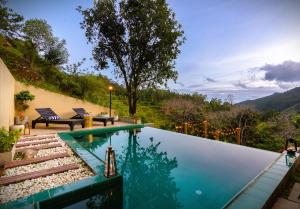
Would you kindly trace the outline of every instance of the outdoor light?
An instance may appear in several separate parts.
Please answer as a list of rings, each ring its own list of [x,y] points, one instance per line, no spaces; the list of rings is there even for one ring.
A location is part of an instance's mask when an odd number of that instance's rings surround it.
[[[297,143],[295,139],[289,138],[287,139],[286,140],[285,149],[289,155],[295,155],[295,154],[297,151]],[[289,143],[295,144],[294,145],[294,147],[289,147]]]
[[[111,98],[111,93],[113,89],[112,85],[111,87],[110,85],[109,88],[108,88],[110,92],[110,106],[109,113],[109,117],[111,117],[111,107],[112,103]]]
[[[104,176],[108,178],[112,177],[116,175],[117,175],[116,160],[115,152],[112,148],[111,143],[111,137],[110,140],[110,144],[106,151],[105,156],[105,165]]]

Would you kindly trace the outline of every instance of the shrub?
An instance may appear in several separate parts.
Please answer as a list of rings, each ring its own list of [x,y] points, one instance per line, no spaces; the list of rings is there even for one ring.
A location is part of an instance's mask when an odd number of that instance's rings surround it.
[[[20,130],[16,130],[8,131],[4,128],[1,128],[0,131],[0,152],[5,152],[10,151],[14,143],[16,142],[20,135]]]

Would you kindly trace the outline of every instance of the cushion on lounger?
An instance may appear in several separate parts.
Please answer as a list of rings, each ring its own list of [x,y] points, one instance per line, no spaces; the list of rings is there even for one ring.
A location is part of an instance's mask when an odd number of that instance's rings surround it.
[[[51,116],[47,119],[52,120],[59,120],[61,118],[58,116]]]

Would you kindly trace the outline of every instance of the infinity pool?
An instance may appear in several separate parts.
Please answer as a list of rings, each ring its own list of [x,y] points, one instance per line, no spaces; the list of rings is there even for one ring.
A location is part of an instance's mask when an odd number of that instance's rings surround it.
[[[74,134],[73,136],[79,144],[93,155],[99,159],[104,160],[105,156],[105,152],[110,143],[116,152],[117,158],[117,165],[119,174],[123,176],[123,196],[122,200],[124,209],[171,209],[175,208],[198,209],[220,209],[242,189],[245,185],[259,174],[280,155],[277,153],[231,144],[206,139],[162,130],[148,127],[137,130],[135,129],[122,130],[103,133],[96,131],[91,134]]]

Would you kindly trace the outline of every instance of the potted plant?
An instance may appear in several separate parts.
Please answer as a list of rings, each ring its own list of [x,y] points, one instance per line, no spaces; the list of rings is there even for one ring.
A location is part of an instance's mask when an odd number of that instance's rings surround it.
[[[15,152],[15,143],[18,139],[20,135],[20,130],[14,130],[8,131],[4,128],[1,128],[0,131],[0,159],[5,162],[10,162],[13,160]]]
[[[16,107],[17,112],[18,110],[18,115],[16,118],[16,124],[19,125],[24,125],[27,121],[28,123],[28,118],[29,117],[25,116],[25,110],[29,108],[28,102],[34,100],[35,96],[30,93],[29,91],[25,90],[26,91],[21,91],[17,94],[15,95]]]

